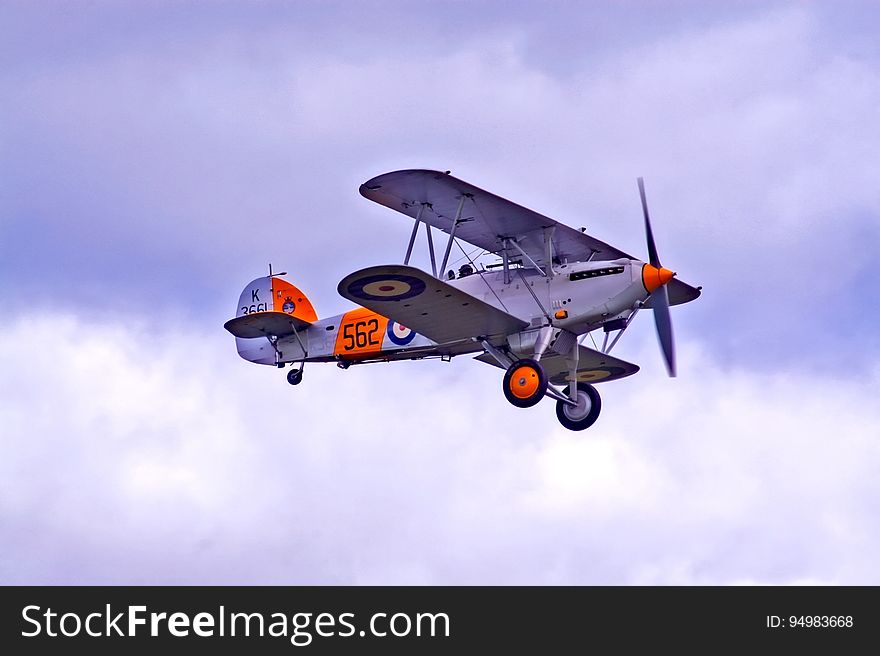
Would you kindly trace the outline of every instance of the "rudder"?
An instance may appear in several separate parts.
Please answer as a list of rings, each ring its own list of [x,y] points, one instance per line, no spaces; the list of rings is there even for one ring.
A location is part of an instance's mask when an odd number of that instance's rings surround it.
[[[236,320],[240,317],[270,313],[273,318],[277,315],[282,320],[286,316],[307,324],[315,322],[318,318],[313,306],[305,294],[293,284],[276,276],[265,276],[252,281],[242,290],[236,310]],[[276,351],[267,337],[235,337],[237,350],[242,358],[252,362],[270,365],[276,365]],[[226,328],[235,334],[229,327],[235,320],[226,323]]]

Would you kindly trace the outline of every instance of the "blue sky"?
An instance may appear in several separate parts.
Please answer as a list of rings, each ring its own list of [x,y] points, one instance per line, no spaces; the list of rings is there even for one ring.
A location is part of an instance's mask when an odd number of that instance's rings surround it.
[[[94,582],[714,583],[807,581],[876,583],[878,416],[874,391],[880,374],[873,258],[880,243],[878,17],[871,3],[503,3],[337,3],[5,3],[0,13],[0,291],[9,304],[0,347],[0,415],[6,428],[0,441],[0,580],[19,583]],[[243,285],[272,262],[308,293],[321,316],[345,310],[335,283],[360,266],[400,260],[410,227],[398,216],[359,197],[356,186],[379,172],[408,167],[440,168],[640,255],[644,250],[635,177],[645,176],[660,255],[686,281],[705,286],[702,299],[672,312],[681,356],[679,380],[665,380],[649,317],[643,317],[615,352],[644,366],[642,375],[601,388],[606,407],[596,427],[575,437],[558,428],[550,405],[523,412],[505,404],[496,371],[465,361],[354,368],[310,367],[301,388],[288,388],[279,372],[241,362],[223,328]],[[785,516],[767,517],[772,502],[786,509]]]

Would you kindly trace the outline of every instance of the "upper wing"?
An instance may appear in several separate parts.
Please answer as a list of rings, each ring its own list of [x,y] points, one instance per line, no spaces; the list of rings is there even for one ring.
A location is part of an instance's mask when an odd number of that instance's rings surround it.
[[[387,265],[371,267],[349,274],[338,284],[338,291],[343,297],[404,325],[438,343],[479,337],[492,338],[518,332],[528,326],[526,322],[492,306],[416,268],[402,265]]]
[[[583,382],[594,383],[614,380],[631,375],[639,371],[639,366],[581,345],[579,349],[579,359],[577,373],[577,380]],[[545,371],[549,382],[555,385],[563,385],[569,382],[569,372],[565,357],[557,354],[548,354],[541,358],[540,362]],[[500,367],[502,366],[491,355],[484,353],[474,359]]]
[[[449,234],[451,230],[461,198],[465,198],[455,236],[497,255],[503,250],[502,238],[515,238],[520,247],[540,266],[546,262],[543,228],[555,227],[553,235],[554,256],[558,261],[609,260],[621,258],[636,259],[626,253],[594,237],[444,173],[430,170],[402,170],[379,175],[360,186],[360,193],[368,199],[415,218],[424,204],[421,220]],[[670,305],[685,303],[699,297],[700,290],[674,278],[669,284]],[[522,257],[512,249],[509,253],[514,260]]]
[[[546,263],[543,228],[556,227],[553,236],[554,258],[559,261],[582,261],[591,258],[600,261],[631,257],[622,251],[582,232],[442,172],[426,170],[403,170],[379,175],[360,186],[360,192],[364,197],[415,218],[423,205],[421,220],[447,233],[451,231],[460,200],[465,197],[456,236],[487,251],[498,254],[503,250],[502,238],[515,239],[521,248],[540,266]],[[516,260],[520,257],[518,252],[508,251]]]

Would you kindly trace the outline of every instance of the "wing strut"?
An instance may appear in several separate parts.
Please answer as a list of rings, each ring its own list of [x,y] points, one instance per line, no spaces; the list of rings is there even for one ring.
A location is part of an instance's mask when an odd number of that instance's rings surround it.
[[[631,313],[622,323],[618,329],[619,331],[612,340],[610,346],[608,343],[609,336],[613,328],[606,324],[605,332],[605,336],[601,353],[609,354],[613,348],[622,336],[636,315],[642,307],[642,303],[636,303]],[[612,323],[616,324],[619,322],[614,322]]]
[[[419,207],[409,242],[404,261],[404,265],[408,265],[410,260],[418,230],[421,221],[421,217],[425,207],[424,202]]]
[[[441,275],[444,275],[449,258],[456,231],[461,220],[461,215],[464,203],[469,194],[462,194],[450,232],[441,266],[440,269]]]
[[[426,207],[431,208],[430,203],[422,202],[419,206],[405,256],[404,261],[404,265],[408,265],[412,254],[419,227],[422,222],[422,215]],[[424,223],[426,228],[428,249],[432,268],[433,276],[437,277],[436,257],[433,242],[433,238],[431,224],[426,221]],[[446,256],[447,258],[451,244],[451,236],[450,243],[447,247]]]
[[[517,242],[515,239],[507,239],[506,242],[512,244],[520,253],[523,257],[527,259],[530,264],[543,276],[547,277],[547,273],[536,264],[535,262]]]
[[[553,260],[553,236],[556,226],[551,226],[543,229],[546,253],[545,257],[546,259],[546,276],[549,278],[553,278],[555,273],[552,266]]]
[[[515,360],[501,350],[493,346],[490,342],[485,339],[479,340],[485,351],[491,355],[497,362],[501,368],[508,369],[513,363]],[[475,342],[479,338],[474,338]]]
[[[528,282],[526,280],[522,268],[515,269],[519,274],[525,288],[529,291],[542,313],[548,321],[548,324],[552,324],[552,320],[549,314],[535,294]]]
[[[294,325],[293,329],[293,333],[299,345],[303,352],[304,358],[308,358],[308,350],[304,344],[298,332]]]
[[[428,249],[430,257],[432,269],[432,273],[435,278],[437,277],[437,269],[435,255],[431,225],[427,222],[425,223],[427,234],[427,241]]]

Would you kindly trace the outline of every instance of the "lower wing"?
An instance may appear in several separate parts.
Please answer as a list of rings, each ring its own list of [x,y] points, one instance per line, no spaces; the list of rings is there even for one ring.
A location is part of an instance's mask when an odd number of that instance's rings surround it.
[[[515,317],[416,268],[404,265],[386,265],[366,268],[348,275],[337,286],[341,296],[384,316],[440,344],[459,340],[479,337],[494,341],[520,331],[528,326],[527,322]]]
[[[583,346],[579,346],[579,358],[577,370],[577,380],[581,382],[594,383],[614,380],[634,374],[639,371],[639,366]],[[557,354],[548,354],[541,358],[540,362],[545,371],[549,382],[555,385],[563,385],[570,382],[569,368],[565,357]],[[503,368],[490,354],[484,353],[474,359]]]

